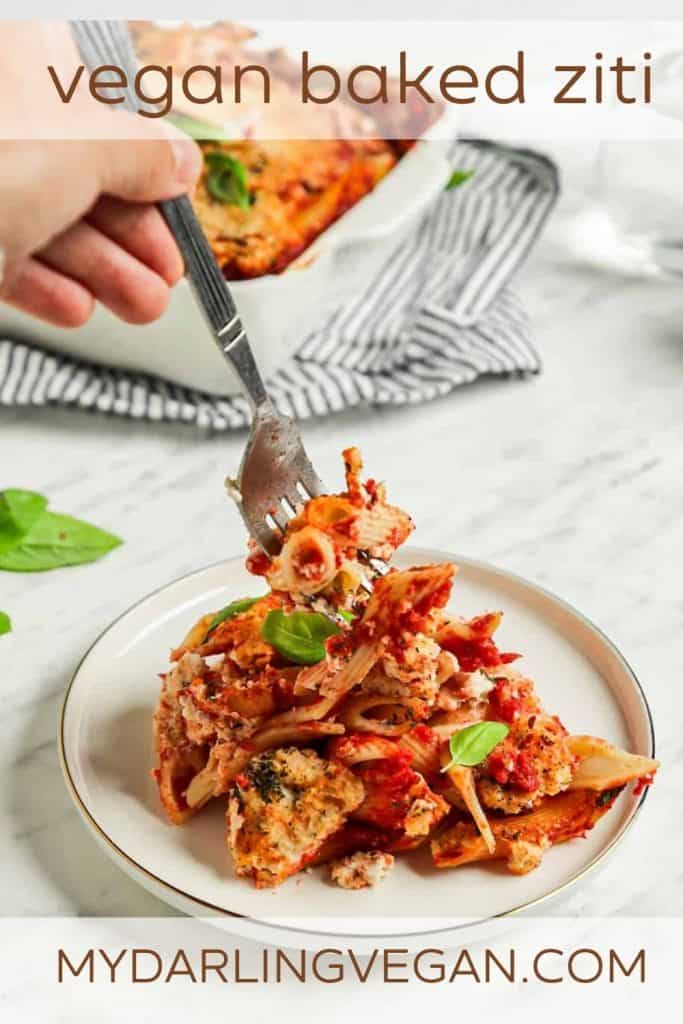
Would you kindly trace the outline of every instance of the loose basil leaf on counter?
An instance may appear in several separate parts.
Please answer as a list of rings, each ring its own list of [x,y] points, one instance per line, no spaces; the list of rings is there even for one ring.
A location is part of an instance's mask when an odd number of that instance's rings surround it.
[[[47,507],[47,499],[39,494],[31,491],[9,488],[0,493],[0,553],[14,546],[20,542]]]
[[[204,159],[208,170],[207,183],[207,190],[214,199],[225,204],[236,205],[244,210],[250,209],[251,201],[248,185],[248,174],[246,166],[238,159],[223,151],[212,151],[204,154]]]
[[[464,171],[456,170],[451,175],[445,187],[446,190],[451,190],[456,188],[463,184],[472,178],[474,174],[474,170],[468,170]]]
[[[236,600],[217,612],[208,627],[204,640],[205,643],[209,636],[220,624],[233,618],[240,614],[249,610],[252,606],[258,602],[262,598],[245,598]]]
[[[340,628],[328,617],[320,613],[314,612],[296,611],[288,615],[281,610],[273,610],[268,613],[263,623],[261,631],[262,638],[289,661],[298,664],[309,665],[316,664],[324,659],[325,655],[324,641],[329,637],[340,633]]]
[[[0,636],[4,634],[10,633],[12,629],[11,621],[9,617],[6,613],[0,611]]]
[[[0,551],[0,570],[20,572],[35,572],[92,562],[122,543],[119,538],[85,522],[66,516],[50,512],[43,512],[18,544],[8,550]]]
[[[481,763],[507,735],[509,731],[508,726],[498,722],[484,721],[470,725],[451,735],[449,742],[451,761],[441,770],[444,772],[456,765],[472,767]]]

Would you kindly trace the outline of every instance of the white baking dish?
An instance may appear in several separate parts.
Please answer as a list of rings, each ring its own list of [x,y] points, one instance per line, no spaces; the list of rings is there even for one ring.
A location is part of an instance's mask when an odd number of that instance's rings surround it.
[[[321,235],[284,273],[229,284],[264,375],[267,379],[296,350],[309,331],[321,323],[329,307],[354,295],[412,227],[431,201],[443,190],[449,171],[444,142],[423,140],[416,144],[375,188]],[[183,279],[174,290],[168,310],[157,323],[140,327],[123,324],[101,306],[83,328],[67,330],[48,326],[4,306],[0,306],[0,334],[27,340],[96,363],[152,374],[215,395],[232,395],[239,390],[235,376],[218,352],[192,296],[188,283]]]

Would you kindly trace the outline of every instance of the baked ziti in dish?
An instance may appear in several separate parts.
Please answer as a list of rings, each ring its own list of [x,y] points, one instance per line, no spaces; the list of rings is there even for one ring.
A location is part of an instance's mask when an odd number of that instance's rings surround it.
[[[264,86],[258,77],[245,75],[239,114],[247,119],[241,128],[246,137],[226,140],[220,122],[210,120],[223,116],[220,107],[184,105],[180,89],[171,119],[199,141],[204,155],[204,169],[193,199],[193,206],[226,279],[233,281],[282,272],[328,227],[367,194],[396,164],[411,142],[385,140],[366,110],[348,103],[343,105],[343,123],[339,123],[340,113],[319,108],[313,113],[319,121],[320,138],[297,139],[301,106],[295,84],[296,72],[284,51],[270,50],[260,56],[271,70],[272,99],[266,108],[259,103]],[[171,67],[178,79],[193,66],[220,68],[227,82],[233,82],[235,65],[253,62],[254,52],[248,48],[256,34],[245,26],[229,22],[198,26],[187,23],[165,27],[153,22],[133,21],[130,28],[140,62]],[[207,120],[197,121],[197,108]],[[249,123],[250,110],[256,121]]]
[[[381,140],[341,140],[285,141],[275,140],[202,143],[204,169],[193,200],[195,211],[226,279],[237,280],[282,272],[329,226],[370,191],[398,163],[398,153],[391,143]]]
[[[636,783],[636,793],[652,782],[659,762],[618,749],[603,738],[570,734],[557,716],[544,709],[533,683],[516,665],[519,654],[500,650],[494,638],[502,613],[492,610],[467,620],[447,609],[458,567],[448,563],[390,570],[367,586],[367,557],[388,560],[414,529],[409,514],[387,503],[384,485],[361,478],[362,464],[357,449],[345,450],[346,490],[308,500],[288,526],[280,555],[270,559],[252,544],[246,564],[256,578],[254,593],[204,615],[172,653],[172,667],[164,674],[155,720],[159,793],[170,822],[183,826],[212,799],[225,802],[227,845],[236,873],[262,887],[275,886],[309,865],[328,863],[333,882],[355,890],[375,884],[391,870],[395,856],[425,843],[437,868],[455,868],[472,862],[498,860],[517,876],[537,868],[549,846],[582,836],[611,808],[626,785]]]

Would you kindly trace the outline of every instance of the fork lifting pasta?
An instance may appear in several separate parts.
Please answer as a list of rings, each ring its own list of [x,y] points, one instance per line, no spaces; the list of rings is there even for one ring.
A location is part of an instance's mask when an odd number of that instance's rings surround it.
[[[357,449],[345,450],[346,489],[339,494],[316,497],[302,506],[287,528],[279,556],[270,559],[251,545],[246,564],[268,590],[201,617],[172,655],[172,667],[164,676],[155,721],[159,794],[171,823],[182,825],[212,799],[225,800],[227,843],[237,873],[260,887],[275,886],[310,864],[331,863],[331,877],[345,887],[364,889],[388,873],[397,854],[427,843],[437,868],[452,868],[477,861],[502,860],[513,875],[537,868],[549,846],[584,835],[609,810],[627,784],[650,785],[659,762],[620,750],[602,739],[572,733],[542,706],[532,681],[512,665],[520,655],[501,651],[494,639],[502,614],[490,611],[465,621],[447,609],[457,568],[447,563],[391,571],[375,580],[371,594],[363,584],[368,556],[388,560],[414,528],[408,514],[387,503],[384,485],[361,479],[362,465]]]

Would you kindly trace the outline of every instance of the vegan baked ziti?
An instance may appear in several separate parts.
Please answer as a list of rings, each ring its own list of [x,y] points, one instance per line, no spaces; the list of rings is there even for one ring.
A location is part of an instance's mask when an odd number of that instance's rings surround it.
[[[287,528],[280,556],[270,559],[252,544],[246,565],[261,582],[254,593],[202,617],[172,654],[172,667],[164,674],[155,720],[158,786],[169,821],[182,826],[211,800],[225,801],[227,845],[237,873],[261,887],[274,886],[311,864],[330,863],[332,880],[354,890],[374,884],[392,869],[394,855],[428,843],[435,866],[450,869],[475,861],[501,860],[514,875],[536,869],[549,846],[584,835],[610,808],[627,784],[649,785],[659,765],[656,761],[618,749],[602,738],[569,734],[559,719],[544,709],[532,683],[515,665],[519,654],[499,650],[494,638],[502,613],[489,611],[467,620],[446,609],[457,570],[450,562],[393,570],[375,580],[370,594],[364,584],[366,556],[388,560],[414,529],[409,515],[387,502],[384,485],[362,478],[359,451],[345,451],[346,490],[307,501]]]

